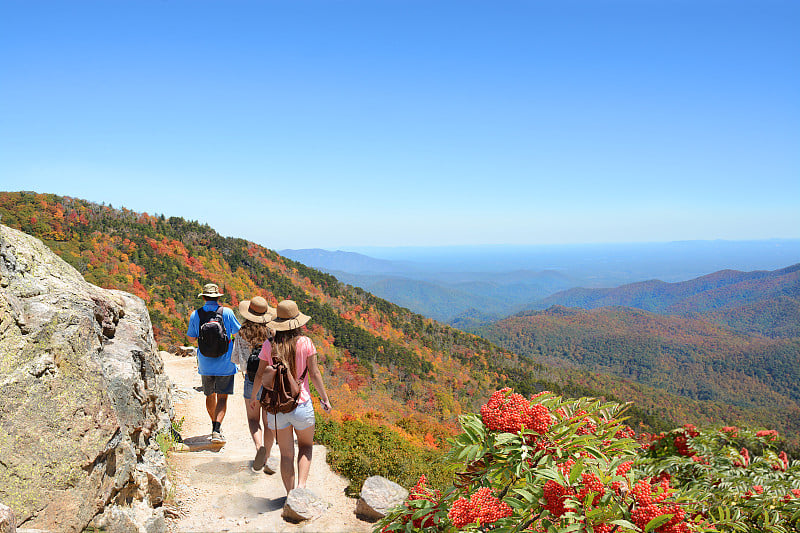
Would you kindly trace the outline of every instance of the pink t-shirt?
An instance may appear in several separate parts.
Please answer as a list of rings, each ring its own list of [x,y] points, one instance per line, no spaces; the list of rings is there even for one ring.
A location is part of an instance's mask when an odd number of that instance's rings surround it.
[[[296,355],[295,364],[296,362],[297,377],[303,373],[307,366],[307,359],[317,352],[310,338],[302,336],[297,339],[295,349]],[[302,403],[310,399],[309,378],[307,373],[301,385],[301,392],[298,401]],[[265,341],[259,354],[259,358],[266,361],[271,365],[273,364],[271,353],[271,346],[269,342]]]

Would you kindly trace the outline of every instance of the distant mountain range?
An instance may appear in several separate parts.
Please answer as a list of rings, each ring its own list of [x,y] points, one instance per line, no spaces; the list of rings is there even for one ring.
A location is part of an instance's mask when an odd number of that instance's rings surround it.
[[[502,318],[527,307],[531,302],[565,288],[576,286],[576,281],[557,271],[470,272],[458,271],[443,272],[431,270],[429,265],[406,261],[382,260],[351,252],[305,249],[301,250],[282,250],[280,253],[331,274],[341,281],[361,288],[410,310],[446,323],[460,322],[473,325]]]
[[[791,337],[800,336],[800,263],[779,270],[746,272],[724,270],[684,282],[670,283],[654,280],[630,284],[610,289],[573,288],[551,295],[537,302],[531,309],[536,310],[546,309],[554,305],[587,309],[616,306],[625,306],[662,314],[704,318],[714,322],[727,325],[740,331],[774,337]]]
[[[406,261],[394,261],[378,259],[354,252],[338,251],[331,251],[320,249],[299,249],[297,250],[281,250],[277,252],[283,256],[324,271],[336,271],[367,275],[382,274],[394,274],[411,270],[415,270],[415,263]]]
[[[796,329],[795,293],[775,294],[776,301],[765,310],[756,297],[764,283],[762,271],[752,272],[721,271],[707,275],[701,275],[717,265],[773,265],[777,268],[800,259],[800,240],[777,240],[772,241],[693,241],[657,244],[506,247],[501,246],[383,249],[374,250],[392,258],[377,258],[353,252],[319,250],[282,250],[281,254],[333,275],[342,281],[361,288],[413,311],[468,331],[527,309],[544,309],[553,304],[589,308],[606,305],[624,305],[659,312],[689,314],[717,312],[721,322],[770,335],[793,335]],[[398,260],[395,255],[406,252],[413,260]],[[782,332],[776,324],[784,317],[786,331]],[[766,316],[776,316],[762,324]]]

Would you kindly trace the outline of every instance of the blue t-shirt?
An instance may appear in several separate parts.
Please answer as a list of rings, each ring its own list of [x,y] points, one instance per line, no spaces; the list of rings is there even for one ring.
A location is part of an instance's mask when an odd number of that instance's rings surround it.
[[[233,346],[232,341],[229,346],[226,354],[216,358],[207,357],[203,356],[199,349],[196,350],[198,359],[198,371],[200,375],[215,376],[223,376],[234,375],[238,372],[235,364],[231,362],[231,353]],[[227,333],[231,337],[238,332],[240,328],[240,324],[231,309],[223,307],[223,322]],[[191,315],[188,328],[186,335],[195,338],[199,336],[200,319],[196,310]],[[216,311],[219,306],[218,302],[209,301],[204,304],[203,309],[207,311]]]

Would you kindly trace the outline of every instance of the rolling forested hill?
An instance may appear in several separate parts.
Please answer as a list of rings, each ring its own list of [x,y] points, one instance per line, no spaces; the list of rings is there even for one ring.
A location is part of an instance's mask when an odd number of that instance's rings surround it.
[[[773,338],[743,333],[706,321],[673,316],[657,315],[643,310],[621,307],[609,307],[590,310],[554,306],[545,311],[525,313],[505,319],[485,328],[483,332],[485,337],[518,354],[546,363],[606,372],[678,395],[698,400],[718,401],[749,409],[790,413],[794,417],[800,416],[800,338]]]
[[[743,332],[775,337],[800,337],[800,263],[779,270],[744,272],[726,270],[678,283],[667,283],[656,280],[641,282],[608,289],[575,288],[560,292],[539,301],[532,309],[541,310],[554,305],[587,309],[615,306],[632,307],[655,313],[704,318],[736,329]]]
[[[635,426],[646,429],[663,429],[685,423],[754,423],[797,435],[798,412],[771,406],[744,407],[721,401],[686,398],[618,377],[547,364],[503,349],[477,336],[467,334],[404,309],[246,240],[222,237],[206,225],[176,217],[156,216],[60,196],[20,192],[1,192],[0,197],[0,222],[38,237],[94,284],[129,291],[143,298],[149,307],[157,343],[167,350],[183,343],[189,313],[201,303],[196,296],[204,282],[213,281],[223,287],[225,305],[236,306],[239,301],[260,293],[274,305],[281,299],[293,298],[312,319],[307,330],[318,346],[336,417],[354,416],[392,426],[418,445],[437,446],[454,430],[459,413],[476,410],[494,389],[508,385],[525,394],[547,389],[570,396],[588,395],[636,403],[630,412]]]

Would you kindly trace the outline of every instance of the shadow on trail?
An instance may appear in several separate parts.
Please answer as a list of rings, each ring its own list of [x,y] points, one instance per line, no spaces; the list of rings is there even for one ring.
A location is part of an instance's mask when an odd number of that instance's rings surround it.
[[[258,471],[254,471],[250,468],[253,461],[246,460],[242,461],[227,461],[222,458],[214,458],[206,463],[196,465],[195,469],[200,472],[217,474],[225,476],[229,476],[244,472],[250,474],[257,480],[263,479],[266,475],[262,472]]]
[[[205,435],[195,436],[183,438],[182,443],[188,447],[188,452],[209,451],[219,452],[224,447],[225,443],[212,443],[210,433]]]
[[[253,497],[248,507],[248,510],[257,514],[282,510],[286,501],[286,496],[275,498]]]

